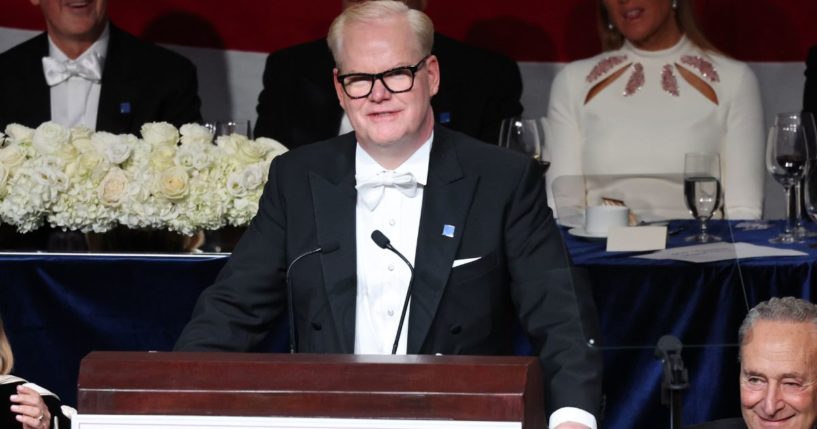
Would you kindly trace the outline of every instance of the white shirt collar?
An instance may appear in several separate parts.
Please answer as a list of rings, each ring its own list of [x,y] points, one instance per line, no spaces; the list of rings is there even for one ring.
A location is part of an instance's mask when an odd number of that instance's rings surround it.
[[[100,63],[104,68],[105,59],[110,39],[110,23],[108,22],[99,37],[89,48],[73,61],[78,61],[85,57],[92,55],[97,55],[100,59]],[[50,35],[48,35],[49,49],[49,56],[60,61],[66,61],[71,59],[55,44]]]
[[[403,173],[407,172],[410,173],[416,178],[418,184],[425,186],[427,182],[428,169],[430,158],[430,151],[434,135],[432,131],[431,136],[402,164],[393,171]],[[356,170],[355,172],[358,177],[368,177],[387,170],[374,160],[358,143],[356,146]]]

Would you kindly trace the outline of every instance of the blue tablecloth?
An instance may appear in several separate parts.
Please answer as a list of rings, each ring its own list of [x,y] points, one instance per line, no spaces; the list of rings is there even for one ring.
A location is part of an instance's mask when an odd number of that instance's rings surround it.
[[[604,242],[579,240],[563,231],[575,263],[589,270],[602,325],[605,354],[606,429],[666,427],[669,413],[659,402],[660,365],[652,356],[652,349],[661,335],[674,334],[686,344],[703,346],[684,350],[685,361],[690,370],[691,390],[685,395],[684,418],[687,424],[738,414],[737,349],[733,345],[737,340],[737,329],[749,306],[775,295],[795,295],[811,299],[814,294],[813,270],[817,254],[808,244],[783,246],[809,252],[807,257],[764,258],[701,264],[633,259],[630,254],[605,253]],[[210,284],[226,260],[224,256],[193,258],[166,256],[18,255],[0,254],[0,309],[17,358],[15,373],[56,391],[67,404],[76,404],[76,382],[80,359],[91,350],[170,350],[190,314],[198,294]],[[763,244],[778,231],[779,225],[769,230],[749,232],[734,230],[734,240]],[[262,350],[285,351],[287,340],[285,322],[280,322]],[[683,245],[682,238],[696,228],[692,222],[672,222],[670,230],[683,226],[687,230],[670,238],[669,247]],[[728,223],[712,222],[713,232],[733,242]]]

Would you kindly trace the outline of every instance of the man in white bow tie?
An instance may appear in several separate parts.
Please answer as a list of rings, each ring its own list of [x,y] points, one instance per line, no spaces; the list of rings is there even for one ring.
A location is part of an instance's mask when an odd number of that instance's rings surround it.
[[[19,123],[33,128],[49,120],[71,127],[79,126],[116,133],[138,133],[143,122],[168,121],[178,126],[201,119],[195,67],[186,58],[163,48],[138,40],[110,23],[107,12],[107,0],[29,0],[42,10],[47,32],[4,52],[0,57],[0,132],[10,123]]]
[[[178,350],[252,350],[269,332],[270,324],[292,304],[293,348],[300,352],[375,354],[443,354],[498,355],[514,353],[514,328],[518,322],[530,338],[543,366],[546,403],[551,428],[595,428],[601,405],[601,352],[590,346],[597,337],[596,315],[586,283],[575,275],[547,204],[541,168],[532,159],[436,125],[430,101],[438,91],[441,78],[439,61],[431,52],[434,29],[429,17],[396,1],[370,1],[348,7],[332,24],[327,38],[338,68],[334,70],[335,92],[356,132],[291,150],[273,161],[258,212],[214,285],[204,291],[176,346]],[[414,266],[413,272],[401,257],[385,249],[389,244]],[[399,329],[407,298],[407,329]]]

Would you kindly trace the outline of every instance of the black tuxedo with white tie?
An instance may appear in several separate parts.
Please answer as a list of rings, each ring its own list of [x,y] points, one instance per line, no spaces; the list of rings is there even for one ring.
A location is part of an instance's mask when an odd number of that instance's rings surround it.
[[[187,59],[169,50],[140,40],[110,24],[110,37],[103,70],[96,129],[116,133],[130,133],[138,135],[141,127],[145,122],[168,121],[178,127],[182,124],[201,121],[200,104],[195,66]],[[17,123],[33,128],[51,119],[50,88],[47,84],[43,73],[42,58],[50,54],[47,34],[43,33],[0,54],[0,132],[10,123]]]
[[[542,169],[530,158],[437,126],[431,149],[427,184],[424,189],[415,260],[415,280],[408,324],[408,354],[504,355],[513,353],[513,328],[518,322],[527,333],[543,364],[548,412],[568,406],[581,408],[599,417],[601,397],[601,352],[586,345],[590,338],[598,338],[595,309],[586,283],[576,276],[546,201]],[[292,150],[273,161],[258,213],[216,281],[199,299],[192,318],[176,344],[177,350],[213,350],[248,351],[265,337],[274,318],[287,311],[285,270],[296,256],[325,243],[340,243],[336,251],[303,259],[292,273],[293,294],[299,351],[317,353],[354,353],[356,300],[356,241],[355,138],[353,133]],[[470,258],[480,259],[453,268],[453,261]]]

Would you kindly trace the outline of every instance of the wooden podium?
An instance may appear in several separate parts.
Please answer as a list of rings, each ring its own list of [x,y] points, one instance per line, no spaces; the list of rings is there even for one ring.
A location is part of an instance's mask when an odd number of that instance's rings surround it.
[[[419,356],[391,356],[291,354],[107,352],[92,352],[82,360],[79,374],[78,409],[80,415],[260,416],[476,421],[519,422],[523,428],[540,429],[545,427],[542,376],[538,361],[532,357]]]

